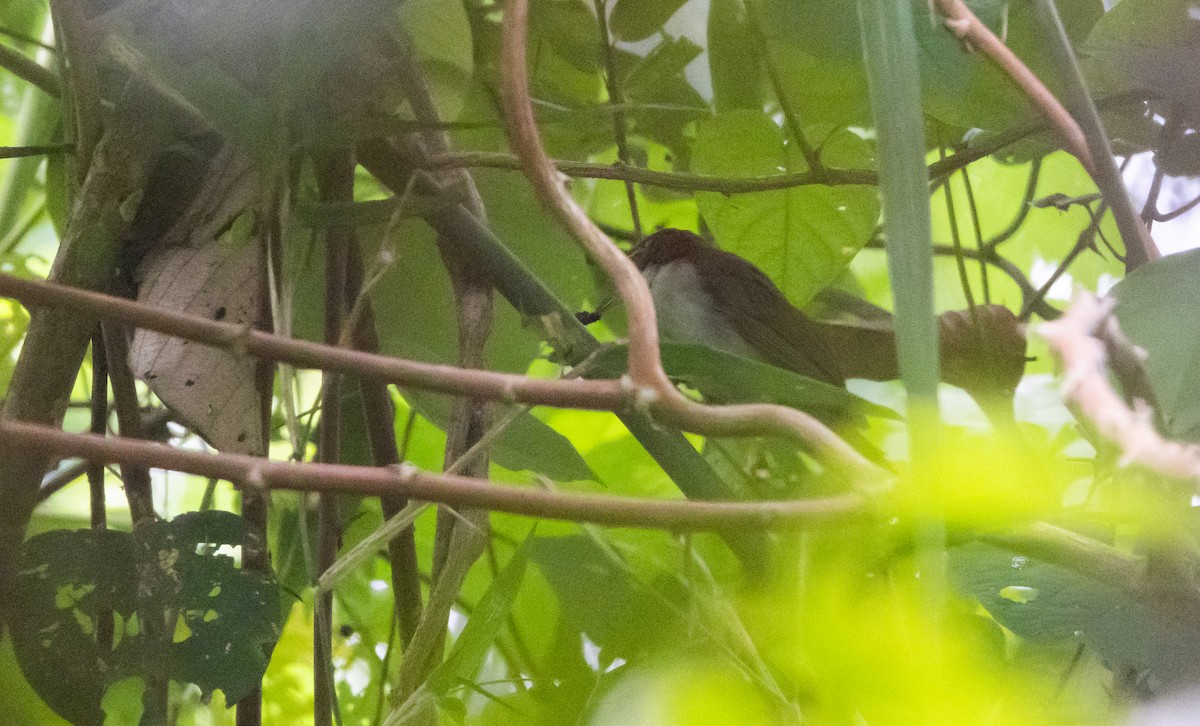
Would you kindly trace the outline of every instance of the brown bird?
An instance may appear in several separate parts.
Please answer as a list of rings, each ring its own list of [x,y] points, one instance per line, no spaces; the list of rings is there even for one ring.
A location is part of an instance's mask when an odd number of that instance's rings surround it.
[[[698,235],[680,229],[664,229],[648,236],[633,248],[630,256],[648,282],[655,305],[660,333],[664,340],[698,344],[768,363],[832,385],[843,386],[846,380],[820,326],[791,304],[769,277],[751,263],[734,254],[714,248]]]

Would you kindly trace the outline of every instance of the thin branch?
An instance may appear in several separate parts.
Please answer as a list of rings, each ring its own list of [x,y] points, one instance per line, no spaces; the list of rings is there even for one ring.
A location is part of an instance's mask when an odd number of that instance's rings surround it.
[[[1078,158],[1088,172],[1094,175],[1095,163],[1082,130],[1068,111],[1037,77],[966,5],[962,0],[934,0],[934,4],[942,15],[946,26],[968,49],[981,51],[1020,88],[1062,138],[1068,151]]]
[[[974,329],[979,329],[976,313],[976,306],[963,253],[963,248],[953,193],[952,184],[948,178],[943,190],[947,218],[955,261],[960,283]],[[944,144],[939,144],[939,154],[942,159],[946,158]],[[939,133],[942,128],[938,125]]]
[[[971,220],[976,250],[983,250],[985,246],[982,231],[982,224],[980,218],[979,210],[969,172],[969,168],[964,167],[960,172],[966,194]],[[979,268],[981,283],[981,288],[984,304],[992,304],[989,276],[986,261],[979,259]]]
[[[325,231],[324,328],[325,343],[337,346],[342,336],[343,319],[347,308],[346,294],[348,250],[355,243],[352,227],[344,222],[329,225]],[[314,673],[314,723],[320,726],[333,722],[337,698],[330,675],[333,667],[331,662],[332,592],[316,593],[319,602],[315,612],[320,626],[313,629],[314,647],[313,665]],[[327,371],[322,374],[321,405],[317,457],[322,463],[335,464],[340,462],[342,420],[341,391],[341,375]],[[314,157],[315,174],[322,203],[348,203],[353,201],[355,163],[351,152],[331,151]],[[316,576],[318,580],[336,561],[341,536],[337,496],[323,492],[318,498]]]
[[[1116,445],[1121,454],[1120,464],[1124,466],[1136,464],[1167,476],[1196,484],[1200,482],[1200,447],[1164,439],[1153,427],[1150,407],[1142,405],[1129,406],[1113,388],[1107,376],[1109,358],[1100,335],[1105,326],[1117,326],[1111,315],[1116,300],[1098,298],[1084,291],[1058,321],[1043,324],[1039,330],[1061,360],[1064,368],[1063,390],[1065,399],[1100,436]]]
[[[61,83],[56,73],[6,45],[0,43],[0,67],[9,71],[14,75],[26,81],[40,89],[49,95],[56,98],[60,97],[62,92]]]
[[[64,143],[66,144],[37,145],[19,146],[0,146],[0,159],[5,159],[20,158],[43,155],[48,155],[64,153],[72,153],[75,148],[74,144]]]
[[[1143,223],[1149,230],[1159,215],[1158,208],[1158,201],[1165,175],[1165,165],[1163,160],[1170,152],[1172,143],[1181,127],[1181,119],[1183,112],[1178,104],[1173,104],[1168,116],[1160,132],[1155,151],[1155,170],[1140,217]]]
[[[92,386],[90,398],[90,432],[94,435],[103,436],[107,434],[108,412],[108,370],[102,328],[98,325],[93,336],[91,350]],[[86,469],[89,492],[90,525],[93,530],[102,531],[107,528],[105,477],[105,466],[98,462],[80,462]],[[111,643],[114,632],[114,613],[109,609],[102,609],[96,620],[96,643],[101,644]]]
[[[389,541],[387,546],[391,570],[392,591],[401,647],[409,643],[422,613],[422,594],[419,578],[420,570],[415,547],[415,534],[412,527],[408,527]],[[398,448],[395,429],[395,411],[387,384],[377,379],[363,377],[358,379],[372,460],[378,466],[398,465],[407,453]],[[356,349],[377,354],[380,346],[374,313],[368,299],[363,297],[354,303],[359,315],[349,314],[354,326],[352,340]],[[357,242],[349,248],[347,271],[347,295],[352,298],[362,294],[364,287],[361,251]],[[381,498],[381,508],[386,522],[398,514],[409,504],[405,498],[397,495],[388,495]],[[403,438],[405,449],[411,434],[414,410],[410,414]]]
[[[0,296],[17,299],[30,306],[64,308],[220,348],[299,366],[372,377],[403,386],[507,402],[621,412],[649,408],[656,411],[664,408],[658,392],[648,393],[625,380],[540,380],[518,375],[399,359],[281,337],[234,324],[154,308],[120,298],[41,281],[27,280],[0,272]],[[699,433],[722,436],[786,435],[802,432],[801,442],[826,462],[843,469],[856,470],[872,481],[882,481],[890,477],[815,419],[795,409],[757,404],[735,407],[710,407],[727,412],[691,429],[689,412],[667,411],[662,420]],[[696,409],[710,408],[689,402]]]
[[[574,177],[633,181],[640,184],[684,191],[712,191],[729,194],[777,190],[810,185],[838,186],[843,185],[878,185],[878,172],[870,169],[840,169],[824,166],[813,170],[752,177],[727,177],[653,170],[616,164],[606,164],[556,159],[551,162],[559,172]],[[1045,131],[1050,127],[1044,120],[1025,124],[996,135],[985,142],[957,149],[954,154],[929,165],[928,172],[931,179],[936,181],[1029,136]],[[521,161],[514,154],[484,151],[460,151],[432,155],[420,162],[422,167],[431,170],[466,167],[496,168],[517,171],[522,170]],[[1121,94],[1098,102],[1102,108],[1114,108],[1144,102],[1145,98],[1138,94]]]
[[[45,476],[38,491],[37,499],[38,505],[88,472],[91,462],[80,460],[66,466],[54,470]],[[166,408],[156,408],[144,413],[141,426],[150,440],[165,442],[170,439],[170,432],[167,427],[171,415]],[[103,470],[103,463],[98,463],[98,469]]]
[[[1041,157],[1033,159],[1030,165],[1030,171],[1020,205],[1015,216],[1006,228],[992,237],[981,248],[992,252],[999,245],[1012,238],[1019,230],[1026,220],[1031,209],[1031,204],[1039,182],[1042,163]]]
[[[1022,309],[1029,309],[1044,319],[1053,320],[1060,316],[1060,311],[1039,299],[1037,290],[1025,274],[1017,265],[986,248],[983,252],[965,247],[961,253],[966,258],[985,262],[1006,274],[1020,290],[1022,295]],[[951,245],[934,244],[934,254],[938,256],[953,256],[957,253]],[[877,234],[867,244],[867,248],[885,250],[885,243],[881,236]]]
[[[728,406],[709,406],[692,401],[676,389],[662,369],[654,308],[648,285],[631,260],[601,232],[558,181],[557,173],[543,147],[530,104],[526,59],[528,0],[510,0],[505,9],[502,30],[501,65],[502,98],[510,139],[537,194],[569,232],[613,281],[629,317],[629,374],[638,404],[649,410],[658,422],[706,435],[781,435],[829,454],[830,462],[849,470],[858,485],[877,485],[891,479],[888,473],[868,461],[814,417],[786,407],[763,404]]]
[[[1099,114],[1097,104],[1093,101],[1079,64],[1053,0],[1035,0],[1042,27],[1047,30],[1049,50],[1056,58],[1061,69],[1066,98],[1077,116],[1095,165],[1089,171],[1109,206],[1126,248],[1125,270],[1130,271],[1161,256],[1146,224],[1142,223],[1134,207],[1114,159],[1110,143]]]
[[[60,42],[60,62],[65,64],[66,90],[73,109],[72,124],[77,147],[77,177],[82,180],[88,169],[94,150],[100,139],[102,114],[98,71],[99,44],[93,22],[80,0],[51,0],[50,4]]]
[[[1033,299],[1024,303],[1021,312],[1018,317],[1022,321],[1026,321],[1033,315],[1034,305],[1042,303],[1052,287],[1065,273],[1067,269],[1084,250],[1094,246],[1095,237],[1100,228],[1106,209],[1105,205],[1101,204],[1099,210],[1094,211],[1089,207],[1084,206],[1091,218],[1089,225],[1080,233],[1075,244],[1050,276],[1037,291]]]
[[[4,420],[0,425],[0,440],[12,445],[35,448],[49,456],[70,456],[115,463],[132,463],[229,481],[238,486],[316,492],[351,492],[373,497],[395,492],[415,499],[461,507],[475,507],[537,518],[672,531],[720,531],[750,528],[792,529],[860,521],[871,516],[868,498],[853,493],[813,499],[753,502],[726,502],[679,500],[654,500],[632,497],[568,493],[496,484],[488,480],[422,471],[410,465],[385,468],[346,465],[300,464],[229,453],[204,453],[151,442],[69,433],[55,427]]]
[[[607,105],[613,106],[612,119],[615,139],[620,163],[627,168],[632,168],[627,132],[625,115],[621,108],[625,102],[616,65],[612,42],[609,31],[606,0],[593,0],[593,6],[596,13],[601,40],[601,48],[605,69],[605,81],[608,94]],[[643,234],[634,183],[628,179],[624,181],[634,235],[640,240]]]
[[[624,410],[632,407],[634,393],[628,386],[616,381],[565,381],[532,379],[525,376],[405,360],[277,336],[243,326],[151,307],[120,298],[46,282],[23,279],[0,272],[0,296],[10,297],[34,307],[60,307],[220,348],[304,367],[372,377],[399,385],[459,395],[468,395],[495,400],[598,410]]]
[[[128,344],[123,327],[107,321],[102,326],[108,372],[112,387],[119,432],[123,438],[144,439],[144,433],[134,380],[128,364]],[[135,527],[157,518],[153,505],[153,497],[149,472],[145,467],[122,465],[121,472],[132,521]]]
[[[773,58],[769,36],[762,22],[762,17],[757,0],[750,0],[745,6],[754,34],[761,45],[762,61],[786,124],[797,144],[810,170],[817,171],[823,170],[824,166],[819,153],[808,141],[804,133],[802,121],[788,98],[778,67]]]
[[[983,535],[982,540],[1077,572],[1103,582],[1116,584],[1127,592],[1137,594],[1145,591],[1145,559],[1122,551],[1105,543],[1045,522],[1037,522],[1009,532]]]
[[[1185,214],[1193,209],[1200,204],[1200,196],[1197,196],[1183,205],[1170,212],[1155,212],[1154,220],[1160,222],[1167,222],[1175,219]]]
[[[52,44],[46,43],[32,36],[6,28],[0,28],[0,36],[7,37],[21,44],[39,47],[46,50],[55,51],[56,47]]]
[[[775,190],[808,185],[876,185],[879,177],[875,171],[866,169],[840,169],[825,167],[815,170],[750,177],[730,177],[659,171],[617,163],[606,164],[554,159],[553,163],[558,171],[573,177],[619,180],[684,191],[713,191],[728,194]],[[512,154],[480,151],[458,151],[431,156],[422,165],[429,170],[462,167],[485,167],[518,171],[522,169],[520,159]]]
[[[90,400],[90,433],[103,436],[107,433],[108,409],[108,370],[102,330],[98,325],[97,331],[93,336],[91,349],[92,385]],[[105,466],[99,462],[80,462],[76,467],[70,467],[77,471],[81,469],[86,472],[89,488],[91,528],[101,530],[107,528],[105,485]],[[68,474],[63,477],[64,485],[78,476]],[[39,491],[39,498],[47,490],[44,484]]]

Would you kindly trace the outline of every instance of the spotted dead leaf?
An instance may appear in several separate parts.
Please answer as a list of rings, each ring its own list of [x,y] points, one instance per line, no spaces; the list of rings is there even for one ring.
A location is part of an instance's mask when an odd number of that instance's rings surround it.
[[[264,447],[261,431],[259,399],[255,386],[255,363],[252,358],[155,332],[138,329],[131,345],[130,364],[133,370],[170,409],[219,451],[261,455]],[[238,250],[219,242],[199,247],[174,247],[152,253],[142,262],[139,301],[152,307],[243,325],[253,325],[259,308],[258,282],[261,263],[257,244],[244,244]]]

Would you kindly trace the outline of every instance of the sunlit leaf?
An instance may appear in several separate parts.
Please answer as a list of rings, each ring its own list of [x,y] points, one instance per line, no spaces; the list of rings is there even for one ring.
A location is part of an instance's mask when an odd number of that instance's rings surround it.
[[[128,676],[156,674],[196,683],[206,693],[220,687],[232,702],[240,699],[260,680],[281,625],[278,589],[270,575],[239,568],[223,547],[242,547],[247,541],[247,525],[241,517],[226,512],[210,511],[182,515],[171,522],[150,522],[135,535],[111,530],[54,531],[30,538],[23,555],[16,601],[21,617],[16,620],[12,638],[19,662],[31,684],[56,712],[75,723],[102,724],[101,702],[108,686]],[[173,612],[179,622],[172,642],[162,642],[146,624]],[[113,643],[96,640],[106,619],[112,619]],[[169,663],[162,663],[158,653],[166,653]]]
[[[878,217],[878,201],[875,189],[855,187],[804,186],[785,190],[727,196],[713,191],[696,194],[701,213],[715,234],[718,245],[751,261],[769,275],[794,304],[801,306],[840,275],[871,234]],[[732,111],[700,124],[693,163],[698,172],[724,176],[765,176],[787,171],[803,171],[807,166],[793,144],[785,145],[783,132],[764,112]],[[863,166],[871,159],[868,145],[849,133],[833,145],[839,150],[826,160],[850,168]]]
[[[1178,314],[1180,310],[1190,310],[1200,306],[1200,292],[1195,282],[1200,272],[1200,252],[1192,251],[1167,257],[1144,266],[1120,282],[1112,291],[1119,301],[1116,312],[1122,329],[1134,343],[1148,353],[1144,365],[1153,386],[1164,422],[1171,435],[1193,441],[1200,440],[1200,392],[1194,384],[1195,362],[1200,354],[1200,326],[1195,316]]]
[[[609,21],[611,31],[617,39],[627,41],[643,40],[662,28],[663,24],[668,20],[685,4],[686,0],[618,0],[613,5]]]

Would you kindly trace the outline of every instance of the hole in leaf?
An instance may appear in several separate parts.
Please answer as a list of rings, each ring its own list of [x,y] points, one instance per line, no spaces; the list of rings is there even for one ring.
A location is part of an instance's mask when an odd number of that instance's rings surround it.
[[[91,592],[95,590],[96,585],[88,583],[83,584],[72,584],[62,585],[57,588],[55,598],[55,608],[62,609],[72,608]]]
[[[179,643],[184,641],[191,637],[192,632],[186,621],[182,613],[177,617],[173,637],[173,643]]]
[[[1001,589],[998,594],[1002,598],[1018,604],[1026,604],[1036,599],[1039,593],[1036,588],[1025,586],[1008,586]]]

